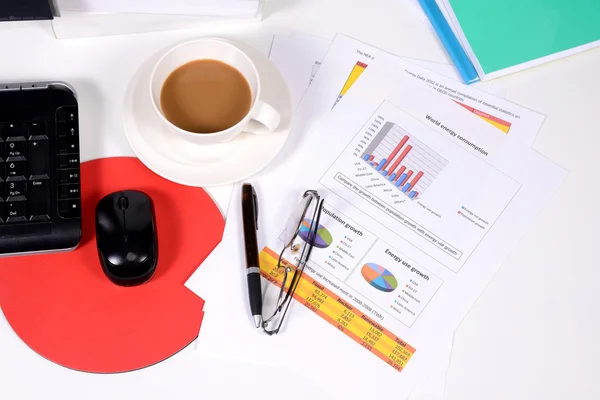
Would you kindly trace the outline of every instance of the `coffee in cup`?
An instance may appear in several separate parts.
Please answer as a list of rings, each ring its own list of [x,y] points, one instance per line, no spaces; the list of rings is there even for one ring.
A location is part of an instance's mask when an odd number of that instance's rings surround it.
[[[212,59],[202,59],[189,62],[179,67],[168,76],[162,87],[160,101],[162,110],[166,119],[181,129],[199,134],[209,134],[225,130],[237,124],[247,115],[252,103],[252,95],[250,87],[243,74],[233,67],[221,61]]]
[[[280,115],[274,108],[261,99],[261,80],[255,64],[242,50],[226,40],[207,38],[183,43],[173,48],[163,55],[153,69],[149,88],[155,110],[162,121],[171,131],[189,141],[200,144],[213,144],[230,140],[242,132],[258,134],[267,134],[273,132],[280,124]]]

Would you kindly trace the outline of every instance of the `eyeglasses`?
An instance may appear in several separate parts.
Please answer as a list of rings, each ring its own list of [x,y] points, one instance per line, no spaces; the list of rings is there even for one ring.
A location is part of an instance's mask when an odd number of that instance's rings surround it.
[[[303,195],[301,200],[289,218],[282,236],[284,245],[279,257],[277,266],[278,270],[283,272],[283,278],[274,310],[267,318],[263,317],[262,328],[267,334],[273,335],[278,333],[282,325],[290,304],[313,248],[319,225],[323,201],[317,192],[313,190],[308,190]],[[293,260],[295,266],[286,261],[286,258]],[[294,270],[293,275],[290,273]]]

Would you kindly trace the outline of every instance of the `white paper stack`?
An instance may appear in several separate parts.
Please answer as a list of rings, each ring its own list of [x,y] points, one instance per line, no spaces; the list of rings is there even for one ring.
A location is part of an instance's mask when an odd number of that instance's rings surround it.
[[[159,0],[53,0],[54,8],[58,15],[53,21],[53,29],[57,38],[71,38],[127,34],[148,32],[211,27],[226,24],[253,22],[260,21],[262,17],[263,0],[171,0],[167,1]]]
[[[206,300],[206,312],[196,348],[201,356],[275,366],[286,376],[306,377],[323,390],[322,398],[361,399],[372,397],[374,376],[393,390],[393,399],[442,399],[445,391],[445,372],[449,365],[453,332],[567,174],[565,170],[530,149],[545,116],[491,94],[491,85],[467,86],[442,74],[456,72],[441,64],[409,61],[349,37],[338,35],[331,44],[317,38],[275,37],[269,58],[278,66],[290,87],[296,108],[291,150],[277,165],[260,172],[252,181],[260,198],[260,221],[259,242],[266,247],[261,258],[261,269],[277,268],[277,256],[282,248],[282,217],[288,216],[305,189],[317,189],[325,200],[318,230],[323,244],[315,247],[296,294],[297,298],[283,332],[275,339],[252,327],[244,278],[239,272],[244,264],[243,244],[240,186],[234,188],[222,241],[185,285]],[[232,277],[226,290],[215,283],[224,276]],[[419,179],[428,175],[432,180],[418,188]],[[369,281],[369,271],[377,268],[379,276]],[[414,183],[406,180],[418,169]],[[288,355],[289,362],[282,363],[281,354]],[[389,283],[382,276],[395,276]]]
[[[55,6],[59,12],[68,11],[94,13],[123,13],[146,14],[181,15],[211,16],[230,17],[255,17],[260,10],[261,0],[171,0],[167,1],[161,0],[54,0]]]

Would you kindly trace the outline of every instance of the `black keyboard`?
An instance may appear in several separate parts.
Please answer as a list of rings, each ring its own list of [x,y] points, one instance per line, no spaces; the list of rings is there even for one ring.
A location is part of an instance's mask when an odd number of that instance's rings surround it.
[[[0,254],[9,254],[71,249],[77,246],[81,237],[81,210],[78,107],[74,92],[65,84],[22,84],[18,85],[0,85]]]

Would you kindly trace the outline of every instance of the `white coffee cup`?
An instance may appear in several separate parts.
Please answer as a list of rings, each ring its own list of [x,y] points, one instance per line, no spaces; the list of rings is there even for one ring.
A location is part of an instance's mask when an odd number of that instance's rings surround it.
[[[212,38],[204,38],[183,43],[176,46],[163,55],[152,70],[149,87],[150,94],[155,111],[171,133],[176,134],[193,143],[206,145],[224,142],[231,140],[242,132],[247,132],[255,134],[268,134],[276,130],[280,122],[280,114],[271,106],[260,99],[261,91],[260,77],[254,63],[245,53],[234,45],[224,40]],[[246,115],[235,125],[222,131],[211,133],[196,133],[184,130],[171,123],[164,115],[160,102],[162,88],[167,78],[175,70],[186,63],[201,59],[209,59],[221,61],[233,67],[243,75],[250,86],[252,97],[251,107]]]

